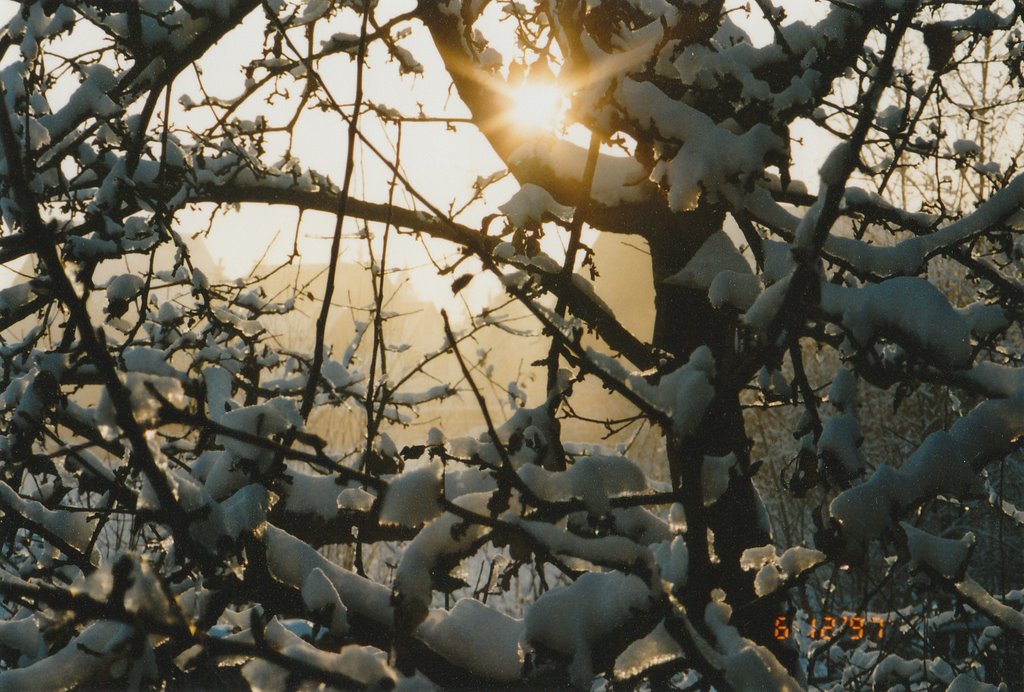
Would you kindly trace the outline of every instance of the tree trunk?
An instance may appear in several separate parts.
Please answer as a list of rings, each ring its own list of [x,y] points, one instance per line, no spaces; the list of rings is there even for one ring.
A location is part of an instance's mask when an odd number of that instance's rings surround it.
[[[678,594],[696,624],[703,621],[703,608],[708,602],[710,592],[717,587],[724,590],[734,610],[733,623],[744,636],[770,649],[791,671],[796,664],[793,650],[773,637],[774,618],[782,612],[779,600],[754,604],[753,573],[741,570],[739,559],[745,549],[771,544],[771,534],[766,513],[750,476],[750,441],[747,437],[738,392],[726,392],[720,387],[696,434],[666,446],[674,484],[683,496],[687,511],[690,576],[686,587]],[[711,233],[721,230],[725,214],[704,204],[687,216],[692,223],[689,228],[648,235],[656,297],[656,313],[653,343],[684,362],[697,347],[708,346],[715,358],[718,373],[736,362],[737,313],[729,309],[713,309],[704,292],[663,282],[684,267]],[[704,508],[700,469],[705,455],[722,456],[733,453],[738,461],[728,489],[712,506]]]

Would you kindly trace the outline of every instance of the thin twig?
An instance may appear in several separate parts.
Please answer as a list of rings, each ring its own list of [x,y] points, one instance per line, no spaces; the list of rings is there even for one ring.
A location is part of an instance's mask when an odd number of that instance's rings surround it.
[[[352,175],[354,170],[355,152],[359,113],[362,107],[366,41],[369,15],[368,0],[364,0],[356,72],[356,92],[352,115],[348,123],[348,132],[346,160],[342,190],[339,197],[333,234],[327,279],[320,313],[317,320],[313,360],[311,364],[305,391],[299,413],[304,421],[312,410],[323,361],[325,334],[335,285],[341,242],[342,228],[346,215]]]

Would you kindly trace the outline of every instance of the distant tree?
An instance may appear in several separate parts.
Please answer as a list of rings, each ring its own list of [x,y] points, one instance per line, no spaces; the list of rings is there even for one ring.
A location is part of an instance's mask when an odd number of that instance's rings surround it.
[[[1024,680],[1020,564],[1006,546],[1018,545],[1024,511],[1017,508],[1024,417],[1021,134],[1020,3],[824,2],[745,6],[711,0],[312,2],[229,0],[114,2],[22,2],[0,36],[1,264],[33,263],[36,275],[0,292],[3,407],[0,446],[0,689],[124,686],[385,687],[419,678],[444,686],[616,684],[734,689],[904,686],[969,689]],[[287,295],[267,294],[265,281],[227,281],[193,262],[188,245],[199,211],[257,203],[334,215],[330,257],[321,283],[294,283]],[[388,284],[399,234],[424,238],[422,258],[453,279],[451,303],[492,276],[529,315],[529,325],[502,323],[498,310],[436,319],[436,341],[397,361]],[[585,229],[628,236],[650,253],[655,319],[652,335],[626,330],[589,281],[616,257],[595,257],[583,243]],[[491,147],[519,187],[499,206],[487,189],[501,174],[432,200],[422,185],[447,180],[445,149],[433,151],[431,181],[415,178],[402,154],[411,138],[421,150],[444,130]],[[517,384],[500,403],[476,344],[514,351],[518,331],[544,335],[533,367],[543,401],[529,409]],[[330,340],[343,243],[363,248],[372,297],[356,308],[348,345]],[[476,407],[483,432],[467,439],[416,424],[455,397]],[[914,406],[931,419],[915,432],[858,423],[863,405]],[[766,451],[798,439],[769,504],[759,498],[767,467],[751,455],[755,426]],[[362,430],[354,445],[311,423],[313,413],[347,410]],[[813,522],[813,545],[793,545],[772,533],[772,513]],[[595,382],[626,403],[623,417],[589,409]],[[547,111],[533,90],[569,100],[563,123],[530,122]],[[621,436],[655,429],[663,440],[638,458]],[[319,171],[299,159],[331,145],[346,159]],[[414,112],[406,95],[425,88],[452,94]],[[580,443],[562,433],[587,418],[595,434]],[[238,60],[239,84],[218,83],[228,60]],[[860,576],[861,592],[840,594],[847,568]],[[786,407],[798,414],[756,418],[756,406]],[[231,221],[213,214],[209,232],[220,233]],[[384,83],[395,103],[370,99]]]

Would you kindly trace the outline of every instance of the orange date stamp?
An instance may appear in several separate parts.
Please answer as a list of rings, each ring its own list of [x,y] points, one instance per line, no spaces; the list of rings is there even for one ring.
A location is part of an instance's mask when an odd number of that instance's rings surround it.
[[[794,623],[789,616],[782,615],[775,618],[773,625],[773,636],[778,640],[783,641],[789,639],[795,632],[795,627],[800,627],[802,632],[811,640],[828,640],[838,635],[847,636],[851,642],[866,639],[883,640],[885,636],[886,620],[880,616],[866,615],[843,615],[823,614],[808,619],[804,622]]]

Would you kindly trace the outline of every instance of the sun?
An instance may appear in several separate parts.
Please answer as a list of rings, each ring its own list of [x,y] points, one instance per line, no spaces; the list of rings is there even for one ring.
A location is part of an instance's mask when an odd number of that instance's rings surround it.
[[[513,107],[510,114],[513,122],[519,127],[531,130],[550,130],[558,128],[567,105],[566,99],[562,91],[554,84],[542,83],[532,83],[526,81],[512,92]]]

